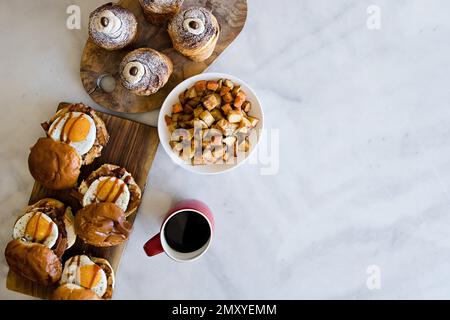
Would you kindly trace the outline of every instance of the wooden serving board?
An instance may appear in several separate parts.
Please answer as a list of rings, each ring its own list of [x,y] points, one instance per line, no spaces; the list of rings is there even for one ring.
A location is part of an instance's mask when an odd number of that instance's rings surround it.
[[[173,88],[185,79],[202,72],[226,49],[239,34],[243,28],[247,17],[247,0],[185,0],[182,9],[194,6],[202,6],[211,10],[218,20],[221,30],[215,50],[210,58],[202,62],[194,62],[180,54],[173,49],[171,41],[165,26],[155,26],[146,21],[138,0],[121,0],[119,4],[133,12],[136,16],[138,21],[138,32],[137,41],[129,47],[121,50],[113,51],[108,51],[98,47],[90,39],[86,43],[82,57],[80,69],[82,82],[86,90],[95,102],[105,107],[118,112],[135,113],[145,112],[155,109],[160,108],[165,98]],[[121,61],[128,52],[141,47],[149,47],[164,53],[170,57],[174,65],[174,71],[167,84],[155,94],[145,97],[136,95],[128,91],[120,84],[119,67]],[[116,81],[116,85],[113,91],[109,93],[104,91],[99,87],[98,82],[105,75],[112,75]]]
[[[144,124],[99,112],[96,112],[104,121],[110,135],[110,139],[103,151],[101,157],[97,158],[94,163],[88,166],[82,167],[80,181],[103,164],[107,163],[119,165],[126,168],[132,175],[144,193],[147,178],[151,165],[155,156],[159,141],[158,133],[156,128]],[[85,244],[78,238],[73,247],[66,251],[63,257],[63,262],[73,255],[82,254],[105,258],[109,261],[116,272],[117,272],[121,256],[126,244],[108,248],[98,248]],[[7,288],[11,290],[30,295],[36,297],[48,299],[52,293],[55,287],[48,287],[39,285],[22,277],[11,271],[7,275]],[[70,195],[70,190],[57,191],[44,188],[39,183],[35,183],[30,197],[29,204],[32,204],[43,198],[52,197],[62,201],[72,207],[74,213],[81,208],[79,202]],[[128,217],[128,221],[134,223],[136,213]],[[68,104],[62,102],[57,109],[59,109]]]

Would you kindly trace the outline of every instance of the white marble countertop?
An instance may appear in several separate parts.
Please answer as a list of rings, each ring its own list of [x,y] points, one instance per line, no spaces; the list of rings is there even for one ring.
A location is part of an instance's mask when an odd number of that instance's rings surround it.
[[[264,105],[267,129],[279,129],[279,171],[272,175],[261,175],[263,165],[247,164],[228,174],[216,176],[194,175],[174,165],[160,147],[152,168],[142,206],[117,275],[115,298],[122,299],[339,298],[450,298],[450,161],[449,18],[450,2],[443,0],[375,1],[381,10],[381,30],[369,30],[367,9],[374,2],[362,0],[309,0],[289,1],[249,0],[249,17],[244,31],[209,70],[233,74],[247,81],[256,90]],[[27,170],[28,149],[42,133],[39,124],[51,115],[59,101],[81,101],[97,107],[85,92],[79,80],[79,63],[83,46],[87,36],[86,25],[88,13],[105,1],[57,0],[0,2],[0,23],[2,50],[0,54],[0,101],[4,120],[0,127],[0,206],[0,247],[2,252],[9,239],[13,222],[27,202],[34,181]],[[182,198],[197,198],[206,201],[215,213],[217,229],[211,250],[200,260],[187,264],[175,263],[164,255],[147,259],[142,249],[143,243],[158,230],[162,217],[172,204]],[[66,30],[66,7],[77,3],[82,9],[82,30]],[[155,125],[157,112],[132,117],[143,122]],[[26,298],[0,285],[0,298]],[[368,270],[380,274],[378,289],[368,284]],[[8,267],[0,254],[0,281],[4,283]]]

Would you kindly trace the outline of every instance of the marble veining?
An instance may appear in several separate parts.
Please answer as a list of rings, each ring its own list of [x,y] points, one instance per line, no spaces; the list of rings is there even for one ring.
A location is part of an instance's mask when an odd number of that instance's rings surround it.
[[[279,0],[249,0],[249,17],[243,32],[209,70],[233,74],[245,80],[254,88],[263,102],[266,128],[279,130],[279,172],[273,175],[260,175],[262,165],[247,164],[232,172],[217,176],[198,176],[175,166],[160,147],[151,171],[140,211],[117,274],[116,299],[176,299],[323,298],[327,299],[450,298],[450,243],[448,234],[450,199],[450,78],[448,70],[450,53],[448,10],[450,5],[446,0],[373,1],[361,0]],[[104,2],[75,0],[3,1],[0,5],[0,21],[1,41],[5,46],[0,56],[0,98],[4,120],[0,128],[0,206],[0,247],[3,251],[10,238],[14,221],[27,202],[33,182],[27,168],[28,149],[42,133],[38,123],[49,118],[59,101],[80,101],[98,108],[84,91],[79,78],[79,61],[87,33],[87,14]],[[215,212],[217,231],[210,251],[200,260],[187,264],[175,263],[164,255],[147,258],[142,249],[143,243],[158,230],[162,218],[171,205],[182,198],[196,198],[206,201]],[[79,4],[82,15],[82,30],[69,30],[65,27],[66,9],[69,4]],[[381,30],[369,30],[366,25],[368,7],[374,4],[381,9]],[[379,266],[381,289],[369,290],[367,268],[372,265]],[[156,124],[157,111],[128,117],[150,124]],[[9,291],[1,284],[0,298],[17,299],[29,298]],[[4,282],[8,270],[2,253],[0,257],[0,280]]]

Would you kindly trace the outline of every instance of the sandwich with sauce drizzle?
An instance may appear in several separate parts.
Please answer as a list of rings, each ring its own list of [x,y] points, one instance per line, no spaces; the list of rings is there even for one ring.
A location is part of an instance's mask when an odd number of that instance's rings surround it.
[[[71,209],[63,203],[57,200],[49,198],[45,198],[26,208],[24,213],[16,222],[13,229],[13,239],[7,246],[5,253],[6,260],[11,270],[30,280],[44,284],[50,284],[54,283],[60,279],[62,270],[61,259],[63,253],[75,243],[76,237],[74,229],[74,220]]]
[[[104,164],[98,169],[90,174],[86,180],[82,181],[79,187],[77,196],[82,204],[83,208],[77,212],[75,220],[75,230],[78,236],[87,243],[99,247],[105,247],[117,245],[127,240],[131,229],[131,224],[125,219],[137,210],[141,199],[141,190],[131,175],[126,169],[119,166],[108,164]]]
[[[101,155],[102,150],[109,140],[109,136],[104,123],[102,119],[98,117],[93,109],[83,104],[72,104],[58,111],[49,121],[41,124],[47,135],[47,138],[40,138],[32,148],[28,159],[29,169],[33,177],[45,187],[49,189],[60,190],[72,188],[76,185],[80,172],[81,165],[88,165]]]
[[[113,268],[106,259],[91,257],[84,255],[78,255],[72,257],[66,261],[62,274],[60,285],[53,293],[52,299],[57,300],[90,300],[111,299],[114,287],[115,278]]]

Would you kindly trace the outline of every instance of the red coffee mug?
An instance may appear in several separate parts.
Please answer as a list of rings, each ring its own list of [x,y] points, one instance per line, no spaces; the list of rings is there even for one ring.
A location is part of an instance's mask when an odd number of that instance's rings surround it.
[[[190,199],[188,200],[184,200],[178,203],[171,209],[170,209],[163,222],[159,233],[145,243],[144,250],[148,256],[153,256],[158,254],[164,252],[171,258],[177,261],[182,262],[192,261],[197,259],[203,255],[208,249],[211,243],[214,230],[214,219],[211,211],[206,204],[197,200]],[[169,245],[165,236],[165,227],[170,220],[177,215],[182,214],[186,214],[189,212],[195,212],[201,215],[208,222],[210,234],[209,238],[201,248],[191,252],[181,252],[176,250]]]

